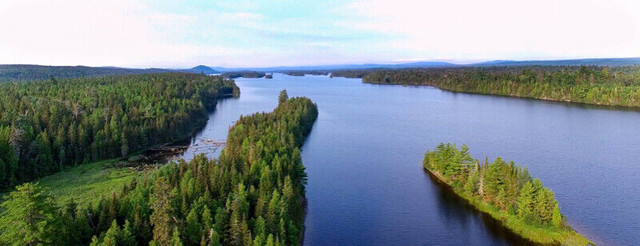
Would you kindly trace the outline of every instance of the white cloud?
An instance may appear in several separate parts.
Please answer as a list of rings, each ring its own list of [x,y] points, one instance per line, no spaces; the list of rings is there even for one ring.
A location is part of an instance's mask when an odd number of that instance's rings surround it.
[[[473,1],[459,0],[442,1],[386,0],[358,0],[354,2],[336,3],[225,1],[220,1],[202,6],[179,4],[169,7],[155,1],[139,0],[0,0],[0,63],[28,63],[32,64],[155,67],[187,67],[199,64],[218,66],[268,66],[382,62],[408,60],[546,59],[590,57],[619,57],[640,56],[640,19],[636,16],[640,8],[640,0],[612,0],[608,1],[580,0],[555,1],[551,0],[524,1],[502,0]]]
[[[640,19],[638,15],[640,9],[640,1],[634,0],[592,1],[573,0],[569,1],[540,0],[536,1],[491,0],[487,1],[469,1],[455,0],[449,1],[371,0],[351,3],[348,11],[353,11],[364,19],[349,22],[344,25],[396,36],[395,40],[378,44],[379,49],[403,50],[408,59],[410,55],[433,59],[559,58],[582,57],[607,57],[640,56]]]
[[[27,0],[19,1],[1,1],[0,6],[0,30],[2,30],[0,41],[0,63],[33,63],[59,65],[118,65],[133,66],[187,58],[194,53],[193,48],[180,44],[172,44],[164,42],[166,29],[175,29],[171,34],[175,34],[176,22],[189,22],[189,18],[177,15],[166,15],[149,12],[144,4],[122,0],[108,1],[98,1],[94,0],[82,1],[57,0],[51,1]]]

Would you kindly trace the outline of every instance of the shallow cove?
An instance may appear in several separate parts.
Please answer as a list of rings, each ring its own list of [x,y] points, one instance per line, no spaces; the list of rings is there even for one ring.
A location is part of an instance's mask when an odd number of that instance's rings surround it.
[[[625,187],[640,187],[640,113],[534,100],[455,93],[431,87],[410,87],[363,84],[360,79],[330,78],[323,76],[294,77],[275,73],[273,79],[235,79],[242,92],[240,98],[231,98],[220,101],[206,126],[193,141],[204,139],[224,140],[229,128],[240,116],[262,111],[269,112],[275,108],[279,91],[286,88],[290,96],[307,96],[317,103],[320,115],[302,149],[303,161],[309,177],[307,188],[308,212],[306,219],[305,245],[506,245],[519,243],[500,233],[479,214],[452,199],[423,172],[421,163],[425,152],[442,142],[466,143],[478,159],[501,157],[527,166],[533,176],[541,179],[546,186],[553,190],[572,227],[597,244],[640,245],[638,233],[640,226],[640,198]],[[199,151],[192,148],[184,155],[188,158]],[[207,155],[217,157],[219,150]]]

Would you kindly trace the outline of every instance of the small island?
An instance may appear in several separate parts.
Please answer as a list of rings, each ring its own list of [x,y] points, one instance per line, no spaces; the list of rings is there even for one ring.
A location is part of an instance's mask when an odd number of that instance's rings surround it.
[[[233,72],[227,72],[222,74],[223,77],[226,78],[230,79],[241,78],[261,78],[265,76],[265,74],[264,72],[252,71],[237,71]]]
[[[284,73],[287,75],[292,76],[305,76],[305,72],[301,71],[288,71]]]
[[[540,179],[533,179],[526,168],[520,168],[513,162],[506,162],[499,157],[490,164],[487,159],[482,166],[479,161],[472,158],[466,145],[463,145],[459,150],[453,143],[441,144],[437,146],[435,151],[427,151],[424,158],[423,167],[432,177],[449,187],[461,198],[478,210],[491,216],[511,231],[525,239],[537,244],[584,245],[594,244],[566,224],[566,218],[561,214],[559,205],[552,191],[544,187]]]

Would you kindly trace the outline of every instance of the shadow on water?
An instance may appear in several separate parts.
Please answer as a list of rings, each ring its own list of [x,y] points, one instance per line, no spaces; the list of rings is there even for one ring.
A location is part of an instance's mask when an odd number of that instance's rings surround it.
[[[456,194],[454,192],[451,187],[447,185],[430,173],[424,170],[425,177],[427,175],[434,185],[438,200],[438,208],[441,214],[445,216],[448,221],[455,222],[464,225],[468,225],[470,220],[474,220],[481,221],[484,226],[493,238],[501,238],[509,244],[512,245],[538,245],[512,232],[498,221],[489,215],[478,210]]]

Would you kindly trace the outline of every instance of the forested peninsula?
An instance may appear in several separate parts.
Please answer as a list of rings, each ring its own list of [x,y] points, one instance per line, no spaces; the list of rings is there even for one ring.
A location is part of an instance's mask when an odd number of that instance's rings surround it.
[[[468,147],[464,145],[459,149],[453,144],[439,144],[434,151],[427,151],[423,163],[423,168],[436,179],[450,187],[456,194],[478,210],[489,215],[516,234],[534,243],[540,244],[585,245],[593,244],[589,240],[575,231],[565,223],[566,219],[560,212],[560,207],[552,191],[544,187],[540,179],[533,179],[526,168],[517,167],[514,162],[506,162],[499,157],[491,163],[486,159],[483,164],[471,157]]]
[[[279,97],[279,104],[273,112],[241,117],[230,130],[226,147],[218,159],[208,159],[201,154],[189,162],[170,163],[151,173],[138,176],[121,190],[103,198],[96,204],[87,208],[70,201],[61,207],[54,203],[47,189],[35,183],[26,183],[17,187],[1,205],[0,222],[0,244],[37,245],[195,245],[296,245],[300,243],[304,226],[304,202],[306,175],[299,149],[312,127],[318,115],[317,106],[307,98],[289,98],[284,90]]]
[[[605,67],[591,66],[537,66],[523,67],[515,66],[513,67],[480,67],[385,70],[368,71],[362,78],[364,83],[381,84],[420,85],[434,86],[448,91],[518,97],[557,101],[570,102],[599,105],[631,107],[640,107],[640,66]]]
[[[99,160],[123,157],[150,147],[187,138],[204,125],[208,118],[208,111],[214,108],[218,99],[239,94],[239,89],[232,80],[227,80],[222,77],[183,73],[159,73],[152,74],[113,76],[67,79],[52,78],[48,80],[25,82],[12,82],[0,84],[0,174],[0,190],[5,190],[16,185],[56,172],[68,167]]]

